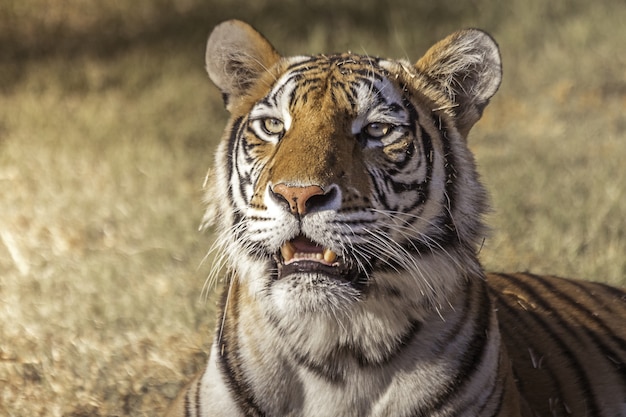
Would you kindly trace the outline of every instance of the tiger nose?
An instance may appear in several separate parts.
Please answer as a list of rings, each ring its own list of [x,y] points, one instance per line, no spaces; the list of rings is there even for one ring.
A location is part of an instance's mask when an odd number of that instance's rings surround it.
[[[316,205],[315,201],[317,200],[316,196],[325,196],[326,194],[322,188],[316,185],[302,186],[289,186],[283,183],[280,183],[275,185],[272,189],[273,194],[287,203],[292,214],[301,216],[304,215],[318,204],[323,205],[326,199],[321,198]]]

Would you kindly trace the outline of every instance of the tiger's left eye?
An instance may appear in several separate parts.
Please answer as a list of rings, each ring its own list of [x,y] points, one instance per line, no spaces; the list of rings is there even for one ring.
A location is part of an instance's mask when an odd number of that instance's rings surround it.
[[[393,125],[389,123],[383,123],[375,122],[367,125],[363,128],[362,132],[369,137],[377,139],[377,138],[381,138],[389,134],[393,128]]]
[[[267,118],[262,120],[262,124],[263,128],[267,134],[273,135],[277,135],[283,133],[284,129],[284,124],[281,120],[274,118]]]

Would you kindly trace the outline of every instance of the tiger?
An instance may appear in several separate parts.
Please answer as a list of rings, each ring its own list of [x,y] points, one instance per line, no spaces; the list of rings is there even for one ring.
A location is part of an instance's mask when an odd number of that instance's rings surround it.
[[[478,255],[488,231],[484,218],[490,204],[466,139],[500,85],[503,70],[498,46],[492,37],[479,29],[462,29],[437,42],[416,63],[348,53],[282,57],[265,37],[247,23],[232,19],[213,28],[205,52],[208,76],[221,92],[230,118],[217,150],[206,198],[205,227],[215,227],[215,269],[224,283],[214,338],[206,367],[179,393],[168,412],[168,416],[435,417],[453,416],[508,417],[626,416],[626,291],[605,284],[524,273],[486,273]]]

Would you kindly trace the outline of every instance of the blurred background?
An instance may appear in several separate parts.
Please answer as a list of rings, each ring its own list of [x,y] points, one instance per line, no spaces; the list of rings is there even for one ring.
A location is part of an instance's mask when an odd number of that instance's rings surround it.
[[[203,73],[205,40],[214,24],[231,17],[246,20],[263,32],[284,55],[344,51],[417,60],[431,44],[460,27],[479,27],[493,34],[502,49],[504,76],[502,87],[468,138],[477,158],[480,171],[492,195],[493,211],[488,220],[494,231],[480,251],[484,265],[491,270],[529,270],[626,285],[626,3],[622,0],[393,1],[298,0],[147,0],[98,2],[93,0],[2,0],[0,7],[0,416],[123,416],[158,415],[182,385],[205,360],[214,326],[215,291],[202,289],[212,261],[205,258],[212,234],[197,232],[203,210],[202,184],[227,116],[218,93]]]

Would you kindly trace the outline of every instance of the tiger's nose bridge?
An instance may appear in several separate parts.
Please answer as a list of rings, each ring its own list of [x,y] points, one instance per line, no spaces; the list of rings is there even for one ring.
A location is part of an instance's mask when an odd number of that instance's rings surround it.
[[[270,187],[270,194],[274,200],[286,206],[292,214],[302,216],[311,212],[332,209],[338,209],[341,201],[341,194],[337,185],[331,185],[325,188],[325,189],[318,185],[295,186],[284,183],[280,183]]]

